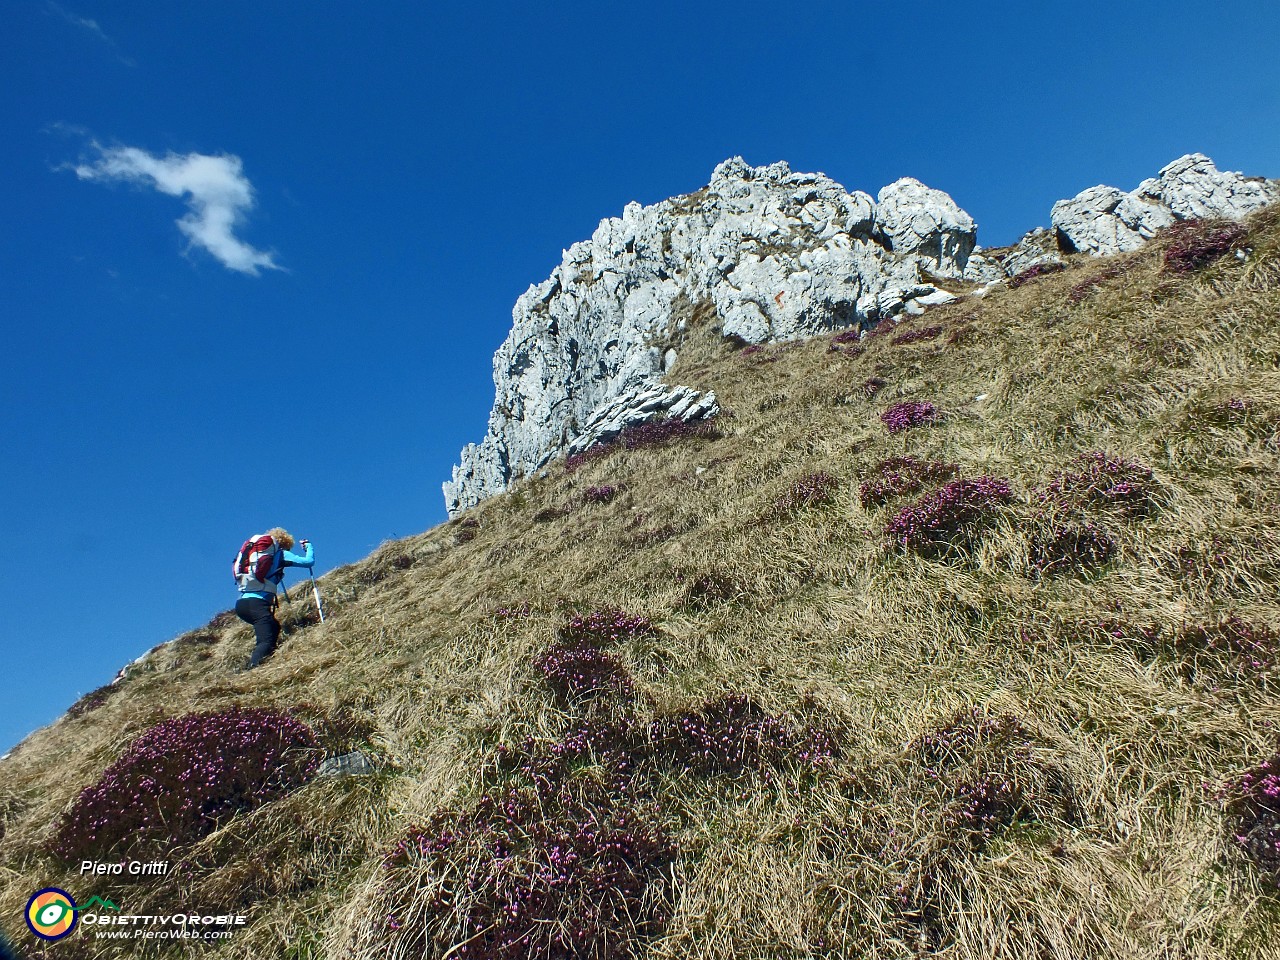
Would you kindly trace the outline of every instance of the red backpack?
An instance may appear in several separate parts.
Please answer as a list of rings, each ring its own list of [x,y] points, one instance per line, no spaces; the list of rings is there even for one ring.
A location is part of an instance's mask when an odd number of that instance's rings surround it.
[[[263,592],[274,593],[279,579],[278,575],[284,552],[269,534],[261,534],[246,540],[242,545],[233,562],[233,574],[240,592]]]

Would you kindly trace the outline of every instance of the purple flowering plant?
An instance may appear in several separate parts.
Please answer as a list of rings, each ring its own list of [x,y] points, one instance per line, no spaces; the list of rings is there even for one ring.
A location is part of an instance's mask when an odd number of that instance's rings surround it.
[[[1006,480],[989,475],[973,479],[957,479],[907,505],[894,514],[885,528],[885,537],[896,547],[930,558],[937,558],[957,551],[970,549],[982,527],[995,519],[999,507],[1013,499],[1011,484]]]
[[[1261,871],[1271,885],[1280,888],[1280,751],[1258,765],[1229,779],[1216,790],[1216,798],[1225,805],[1231,829],[1231,836],[1236,846],[1255,867]]]
[[[1091,522],[1056,524],[1046,531],[1035,534],[1031,539],[1029,551],[1030,567],[1038,577],[1049,577],[1096,568],[1112,560],[1118,552],[1118,545],[1109,533]]]
[[[859,391],[865,399],[871,400],[887,385],[887,381],[878,376],[874,376],[864,381],[860,386]]]
[[[911,456],[884,458],[873,467],[873,477],[861,484],[859,490],[860,502],[864,508],[882,506],[893,499],[916,494],[925,487],[948,479],[954,476],[958,469],[956,465],[940,461],[923,461]]]
[[[1187,220],[1171,226],[1165,234],[1170,238],[1163,257],[1164,267],[1167,272],[1177,274],[1191,273],[1208,265],[1221,258],[1240,245],[1248,232],[1242,224],[1213,221]]]
[[[1275,670],[1280,649],[1280,633],[1264,625],[1250,623],[1235,614],[1216,623],[1184,625],[1172,638],[1172,652],[1183,668],[1183,674],[1193,679],[1202,671],[1214,680],[1250,681],[1271,676]]]
[[[656,758],[663,764],[685,772],[703,776],[718,775],[738,776],[750,773],[765,773],[778,767],[798,767],[801,772],[814,773],[827,768],[839,754],[832,734],[817,724],[799,726],[779,716],[768,713],[748,697],[741,695],[725,695],[691,711],[658,718],[651,724],[650,733]]]
[[[793,482],[787,490],[774,501],[774,511],[778,514],[786,514],[823,505],[832,502],[839,485],[835,477],[823,470],[804,475]]]
[[[1017,288],[1037,278],[1065,270],[1065,264],[1060,262],[1048,262],[1034,265],[1012,277],[1009,282],[1010,288]]]
[[[1074,462],[1075,469],[1060,472],[1039,495],[1041,502],[1057,509],[1078,510],[1099,509],[1129,519],[1148,517],[1154,510],[1157,485],[1151,469],[1143,464],[1099,451],[1092,451],[1077,457]]]
[[[646,746],[640,727],[631,718],[597,715],[575,721],[558,739],[527,738],[516,746],[497,746],[492,773],[499,778],[470,809],[438,811],[425,825],[410,829],[383,858],[388,883],[405,874],[431,878],[419,886],[414,902],[393,905],[385,921],[383,935],[389,949],[413,956],[450,952],[468,960],[565,960],[582,957],[630,958],[643,953],[646,941],[660,934],[670,917],[673,892],[672,868],[679,848],[667,828],[667,816],[638,767]],[[401,919],[412,911],[423,919],[410,925]]]
[[[582,494],[584,502],[591,504],[605,504],[611,502],[623,488],[619,485],[591,485]]]
[[[942,333],[944,328],[939,324],[925,327],[909,329],[895,335],[890,342],[894,345],[907,345],[936,339]]]
[[[84,789],[58,824],[53,843],[53,854],[66,861],[128,854],[141,857],[198,840],[234,815],[252,810],[305,784],[321,761],[316,738],[310,727],[286,713],[269,708],[232,707],[225,710],[184,715],[161,722],[138,737],[95,783]]]
[[[649,805],[630,803],[585,780],[574,789],[563,789],[550,796],[526,787],[511,787],[483,795],[470,811],[442,811],[424,826],[408,831],[385,860],[388,874],[403,870],[424,871],[434,879],[413,911],[424,917],[422,924],[404,924],[396,917],[403,907],[388,915],[384,937],[396,955],[449,955],[460,960],[569,960],[581,957],[612,957],[626,960],[643,954],[647,940],[660,934],[669,919],[676,845],[664,828],[659,810]]]
[[[656,631],[651,619],[645,616],[631,613],[616,607],[606,606],[585,613],[573,612],[559,628],[559,637],[563,643],[596,646],[603,646],[654,635]]]
[[[932,403],[925,401],[903,401],[890,407],[882,413],[880,418],[890,434],[896,434],[915,427],[934,423],[938,418],[938,412]]]
[[[629,701],[634,696],[634,685],[630,674],[622,660],[587,643],[555,644],[535,661],[535,669],[540,672],[561,706],[575,707],[591,700]]]

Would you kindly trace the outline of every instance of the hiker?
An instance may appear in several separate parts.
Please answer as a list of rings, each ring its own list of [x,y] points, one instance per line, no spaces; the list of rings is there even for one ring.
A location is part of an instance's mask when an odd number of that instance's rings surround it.
[[[277,601],[277,590],[283,578],[283,569],[292,566],[310,568],[314,566],[313,550],[308,540],[302,539],[303,555],[290,552],[295,540],[285,529],[277,527],[246,541],[236,558],[233,569],[241,596],[234,609],[241,620],[254,626],[256,642],[248,668],[254,668],[271,655],[276,648],[281,627],[274,613]]]

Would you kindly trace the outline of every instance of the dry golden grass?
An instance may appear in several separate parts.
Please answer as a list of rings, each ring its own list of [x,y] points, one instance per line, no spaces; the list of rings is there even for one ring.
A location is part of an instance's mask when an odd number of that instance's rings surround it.
[[[873,336],[858,357],[831,351],[827,337],[744,355],[718,336],[706,309],[693,306],[675,377],[718,392],[723,438],[614,454],[567,474],[559,462],[470,512],[478,527],[452,521],[321,578],[331,617],[316,625],[300,601],[284,611],[286,635],[277,656],[253,673],[235,672],[253,645],[248,627],[227,617],[151,653],[100,707],[31,735],[0,767],[0,910],[14,919],[37,886],[85,886],[45,851],[58,817],[136,735],[167,716],[237,704],[299,707],[333,751],[360,747],[380,766],[374,777],[314,782],[172,855],[193,870],[187,879],[118,890],[125,904],[173,905],[185,898],[249,911],[250,928],[206,953],[221,957],[383,957],[378,927],[388,898],[381,856],[397,836],[441,807],[463,809],[484,789],[494,745],[559,735],[566,720],[531,669],[569,611],[612,605],[653,617],[658,635],[619,648],[636,679],[642,717],[685,709],[723,693],[746,693],[767,709],[796,718],[815,716],[842,732],[842,755],[827,776],[793,787],[672,776],[661,783],[680,846],[673,920],[644,955],[655,958],[855,957],[1046,958],[1264,958],[1280,956],[1278,900],[1231,845],[1220,805],[1203,789],[1277,752],[1278,679],[1196,675],[1126,639],[1103,640],[1078,625],[1109,619],[1174,628],[1235,615],[1279,627],[1280,210],[1251,222],[1252,257],[1174,279],[1162,273],[1160,242],[1111,264],[1079,257],[1064,271],[981,300],[969,298],[909,323],[945,326],[940,338],[907,345]],[[1145,462],[1158,480],[1159,509],[1146,520],[1105,519],[1121,555],[1098,572],[1039,580],[1028,575],[1026,533],[1037,489],[1091,449]],[[1034,755],[1014,769],[1039,811],[978,845],[958,842],[941,815],[948,798],[913,759],[911,743],[971,705],[1017,718],[1034,737]],[[885,550],[882,530],[893,508],[863,508],[857,487],[886,456],[953,461],[965,476],[1006,476],[1016,492],[967,557],[937,562]],[[780,515],[774,504],[796,479],[819,470],[839,480],[833,502]],[[944,415],[939,424],[890,436],[878,415],[898,400],[930,400]],[[1076,811],[1069,817],[1041,794],[1050,767],[1070,782]],[[1073,305],[1067,295],[1081,281],[1117,264],[1123,268]],[[609,504],[583,504],[582,490],[604,482],[624,488]],[[496,617],[495,608],[525,603],[528,616]],[[873,375],[886,383],[871,400],[860,389]],[[1243,413],[1222,406],[1235,397],[1250,400]]]

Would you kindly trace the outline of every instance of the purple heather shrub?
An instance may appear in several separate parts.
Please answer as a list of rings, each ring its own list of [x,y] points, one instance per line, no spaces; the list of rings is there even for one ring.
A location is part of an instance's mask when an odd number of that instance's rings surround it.
[[[815,507],[830,503],[834,498],[838,485],[836,478],[824,471],[818,471],[803,476],[794,481],[785,493],[778,497],[774,503],[774,511],[779,514],[784,514]]]
[[[905,401],[894,405],[883,412],[880,418],[889,432],[895,434],[918,426],[932,423],[937,420],[937,412],[935,406],[930,402]]]
[[[565,473],[571,473],[588,464],[614,453],[618,448],[616,443],[595,443],[584,451],[567,456],[565,462]]]
[[[749,344],[740,351],[741,356],[752,356],[759,353],[764,349],[760,344]]]
[[[976,705],[958,711],[937,727],[924,734],[913,743],[912,748],[926,769],[939,772],[957,763],[968,760],[977,752],[995,749],[999,752],[1025,752],[1033,744],[1032,736],[1018,718],[1008,714],[991,712]]]
[[[887,383],[883,378],[877,376],[869,378],[860,385],[860,391],[865,399],[872,400]]]
[[[859,485],[860,500],[864,508],[882,506],[895,498],[916,494],[926,486],[946,480],[954,476],[958,469],[955,465],[940,461],[920,461],[912,456],[888,458],[877,463],[873,469],[875,476]]]
[[[891,519],[885,529],[885,536],[898,547],[915,552],[927,558],[936,558],[958,550],[969,550],[981,526],[993,519],[999,506],[1012,500],[1012,490],[1008,480],[987,476],[974,479],[960,479],[952,481],[899,510]]]
[[[1059,473],[1040,495],[1041,500],[1053,503],[1060,507],[1080,509],[1099,508],[1132,519],[1146,517],[1153,511],[1156,483],[1151,469],[1140,463],[1109,455],[1099,450],[1080,455],[1074,462],[1079,469]]]
[[[1174,653],[1193,675],[1201,668],[1208,669],[1216,678],[1226,671],[1235,679],[1248,680],[1271,675],[1275,669],[1280,648],[1280,634],[1264,625],[1252,624],[1234,615],[1215,624],[1203,625],[1192,624],[1184,626],[1173,638]]]
[[[985,770],[970,779],[962,779],[956,785],[953,800],[943,814],[944,824],[974,834],[974,842],[981,844],[1003,829],[1031,816],[1024,786],[1017,777],[1005,771]]]
[[[534,787],[544,796],[554,796],[574,787],[577,772],[590,767],[594,782],[602,783],[615,795],[641,799],[649,794],[649,783],[639,775],[651,752],[645,729],[624,711],[605,711],[575,717],[571,726],[558,739],[542,740],[529,737],[516,746],[500,745],[495,750],[494,761],[498,771]]]
[[[575,707],[592,700],[605,699],[626,702],[634,696],[634,685],[629,671],[618,657],[604,652],[593,645],[579,644],[555,644],[535,661],[534,667],[544,676],[548,686],[562,706]]]
[[[1253,865],[1263,872],[1270,884],[1280,887],[1280,752],[1269,759],[1224,783],[1217,791],[1217,799],[1225,801],[1226,811],[1231,820],[1231,834],[1235,843]]]
[[[860,328],[850,328],[838,333],[831,338],[828,348],[828,352],[840,354],[847,357],[855,358],[864,354],[864,348],[860,342],[862,337]]]
[[[513,604],[501,606],[495,609],[494,616],[500,619],[523,619],[531,616],[535,613],[532,606],[528,600]]]
[[[583,494],[583,502],[594,504],[606,504],[613,500],[622,489],[620,485],[595,485],[587,487]]]
[[[779,716],[769,714],[746,696],[726,695],[703,705],[699,710],[660,718],[651,724],[650,732],[655,758],[664,764],[689,773],[706,776],[720,774],[736,776],[748,773],[766,773],[770,770],[790,766],[810,774],[827,768],[839,753],[829,731],[815,724],[800,728]]]
[[[591,956],[625,960],[645,954],[646,941],[661,934],[670,917],[676,844],[663,827],[660,810],[650,805],[635,805],[598,787],[545,796],[534,789],[516,788],[485,794],[469,812],[440,812],[423,827],[410,830],[386,857],[386,869],[424,871],[432,878],[424,899],[412,906],[425,919],[421,925],[400,923],[397,908],[387,918],[385,935],[389,952],[399,956],[449,956],[458,960],[572,960]]]
[[[1166,570],[1172,575],[1190,581],[1206,583],[1231,581],[1231,567],[1238,554],[1239,545],[1230,543],[1217,535],[1212,535],[1208,542],[1203,544],[1190,541],[1179,545],[1173,557],[1164,564]]]
[[[1178,274],[1191,273],[1221,258],[1240,245],[1247,233],[1245,227],[1238,223],[1227,223],[1208,221],[1184,221],[1169,228],[1166,235],[1170,238],[1164,254],[1164,267],[1167,272]]]
[[[1082,302],[1095,289],[1105,283],[1121,275],[1122,269],[1117,265],[1113,265],[1079,282],[1073,286],[1067,297],[1069,303],[1076,304]]]
[[[1118,644],[1129,648],[1145,659],[1155,656],[1164,642],[1165,631],[1157,624],[1137,624],[1121,618],[1115,617],[1096,620],[1078,620],[1066,625],[1066,631],[1071,637],[1106,645]]]
[[[67,711],[67,716],[75,718],[101,708],[119,688],[119,685],[108,684],[95,689],[79,698]]]
[[[1039,576],[1046,577],[1089,569],[1104,565],[1118,553],[1118,544],[1106,531],[1091,523],[1055,525],[1052,529],[1034,536],[1031,541],[1029,555],[1031,567]]]
[[[1065,269],[1065,264],[1058,262],[1050,262],[1035,265],[1012,277],[1009,282],[1010,288],[1017,288],[1039,277],[1059,272]]]
[[[642,615],[632,614],[615,607],[603,607],[584,614],[575,611],[559,629],[560,639],[567,644],[578,644],[603,646],[653,635],[656,631],[650,619]]]
[[[943,829],[956,831],[961,839],[980,846],[1002,828],[1052,812],[1071,822],[1076,818],[1077,810],[1073,792],[1063,772],[1036,757],[1037,740],[1016,717],[975,706],[960,711],[915,741],[912,748],[926,777],[949,795],[942,812]]]
[[[906,330],[894,336],[890,342],[894,345],[904,345],[927,341],[935,339],[943,333],[943,327],[939,325],[925,327]]]
[[[1234,396],[1216,404],[1210,412],[1216,421],[1226,425],[1235,426],[1245,423],[1250,419],[1250,415],[1256,413],[1257,405],[1251,398]]]
[[[150,856],[199,839],[233,816],[255,808],[305,784],[321,760],[312,729],[288,714],[268,708],[231,708],[220,711],[185,715],[161,722],[134,740],[122,756],[105,771],[98,782],[84,789],[59,823],[53,844],[53,854],[68,862],[86,858],[105,859],[113,855]]]
[[[630,426],[620,434],[619,440],[623,447],[628,450],[667,445],[673,442],[689,439],[713,440],[722,436],[715,425],[715,418],[688,421],[677,418],[668,418]]]
[[[469,811],[439,811],[425,826],[409,830],[384,857],[384,870],[428,876],[415,903],[392,906],[384,929],[389,951],[402,956],[450,955],[475,960],[568,959],[586,957],[630,958],[643,952],[645,941],[661,933],[669,918],[673,894],[672,868],[677,850],[647,779],[636,774],[647,745],[642,728],[631,718],[597,715],[580,719],[555,741],[526,738],[520,746],[496,748],[496,769],[506,784],[487,791]],[[410,907],[424,920],[416,925],[400,921]]]

